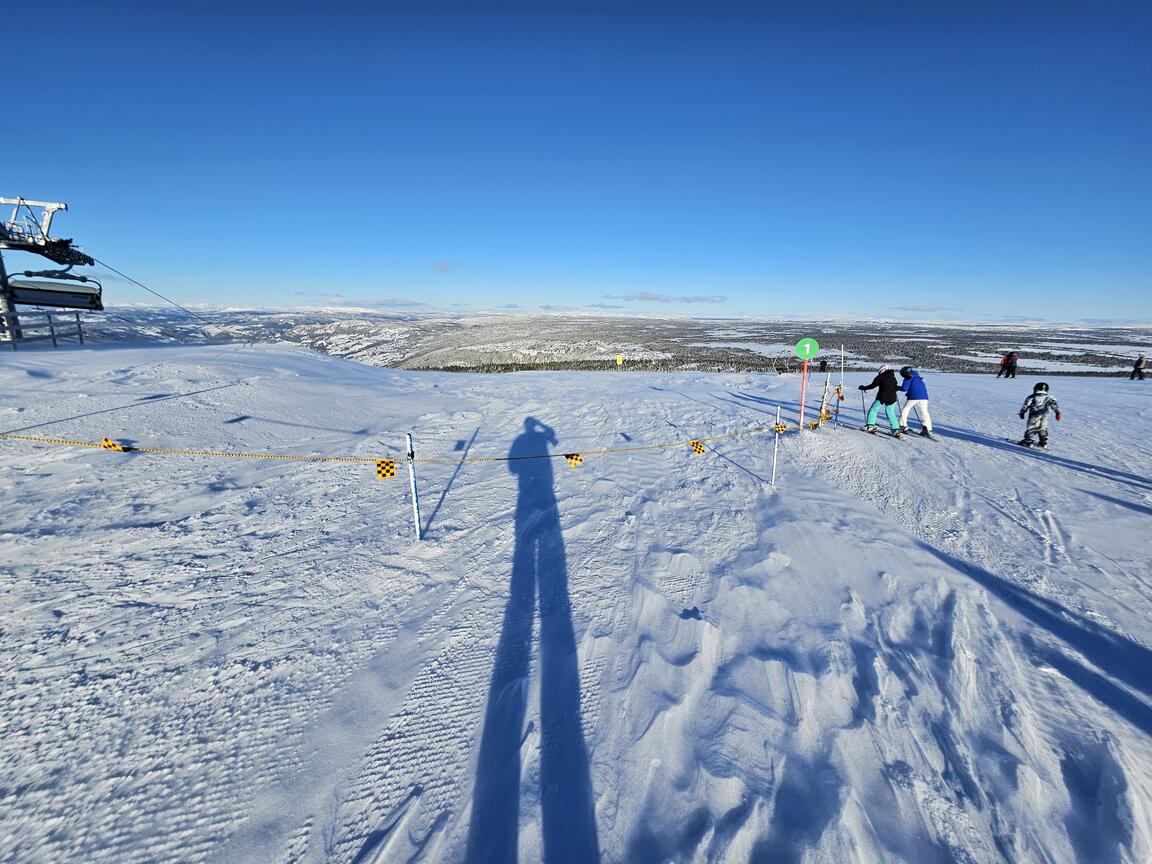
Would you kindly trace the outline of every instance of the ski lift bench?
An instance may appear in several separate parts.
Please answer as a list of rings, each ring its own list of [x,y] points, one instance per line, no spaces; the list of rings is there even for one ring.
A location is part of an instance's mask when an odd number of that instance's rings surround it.
[[[20,305],[44,306],[91,311],[103,311],[101,286],[92,279],[85,280],[88,284],[10,279],[9,284],[14,303]]]

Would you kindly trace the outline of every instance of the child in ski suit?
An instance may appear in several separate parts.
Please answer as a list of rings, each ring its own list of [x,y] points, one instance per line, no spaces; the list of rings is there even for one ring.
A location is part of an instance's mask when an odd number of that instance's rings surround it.
[[[877,396],[867,413],[866,423],[864,430],[870,432],[876,432],[875,421],[882,405],[891,427],[892,434],[898,438],[901,434],[899,421],[895,406],[897,401],[897,385],[895,373],[886,365],[881,367],[871,384],[865,386],[861,384],[858,388],[861,392],[877,388]]]
[[[1033,446],[1033,437],[1037,438],[1040,448],[1046,448],[1048,443],[1048,414],[1053,412],[1057,421],[1061,421],[1061,415],[1058,404],[1048,391],[1048,385],[1042,382],[1035,385],[1033,393],[1025,400],[1018,416],[1023,419],[1027,416],[1027,425],[1024,437],[1018,444],[1028,447]]]
[[[908,420],[913,407],[922,426],[920,436],[931,437],[932,433],[932,423],[928,409],[928,394],[926,386],[918,371],[911,367],[907,366],[900,369],[900,375],[904,379],[900,386],[900,391],[907,394],[907,399],[900,416],[900,429],[902,433],[908,434]]]

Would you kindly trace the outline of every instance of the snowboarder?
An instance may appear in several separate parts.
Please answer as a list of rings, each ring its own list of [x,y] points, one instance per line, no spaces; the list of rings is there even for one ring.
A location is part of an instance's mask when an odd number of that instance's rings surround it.
[[[1027,447],[1033,446],[1033,439],[1037,438],[1039,447],[1046,448],[1048,443],[1048,414],[1053,412],[1057,421],[1061,421],[1061,414],[1057,401],[1049,393],[1048,384],[1041,382],[1035,385],[1033,392],[1024,402],[1019,414],[1020,419],[1028,418],[1024,438],[1017,443]]]
[[[1144,371],[1143,371],[1146,365],[1146,357],[1144,352],[1140,352],[1134,364],[1132,372],[1129,380],[1145,380]]]
[[[900,391],[907,394],[907,399],[900,416],[900,431],[905,434],[909,433],[908,422],[913,407],[921,424],[920,436],[932,438],[932,423],[928,409],[928,394],[926,386],[918,371],[908,365],[900,369],[900,375],[904,379],[900,386]]]
[[[901,433],[896,407],[898,387],[895,374],[888,365],[883,365],[872,382],[866,386],[861,384],[858,388],[861,392],[877,388],[877,396],[867,413],[866,424],[862,429],[871,433],[876,433],[876,417],[883,406],[891,428],[891,432],[894,437],[900,437]]]

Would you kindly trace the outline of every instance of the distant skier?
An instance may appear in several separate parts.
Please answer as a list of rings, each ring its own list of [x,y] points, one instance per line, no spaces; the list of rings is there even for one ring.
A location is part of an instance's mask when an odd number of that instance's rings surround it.
[[[999,370],[996,377],[1015,378],[1017,371],[1017,366],[1019,355],[1015,352],[1009,352],[1002,358]]]
[[[1048,444],[1048,414],[1053,413],[1057,421],[1061,421],[1061,414],[1057,401],[1049,393],[1048,384],[1041,382],[1035,385],[1033,392],[1024,402],[1019,414],[1020,418],[1028,421],[1024,437],[1018,444],[1028,447],[1033,446],[1033,439],[1037,438],[1039,447],[1046,448]]]
[[[1146,365],[1146,357],[1144,352],[1140,352],[1134,364],[1132,372],[1129,380],[1145,380],[1144,371],[1143,371]]]
[[[867,413],[866,424],[862,429],[871,433],[876,433],[876,417],[883,406],[889,422],[893,436],[899,438],[901,434],[899,420],[896,409],[898,387],[895,374],[888,365],[883,365],[872,382],[868,386],[860,385],[858,388],[861,392],[877,388],[877,396]]]
[[[913,407],[921,424],[920,436],[932,438],[932,423],[928,408],[928,394],[926,386],[918,371],[908,365],[900,369],[900,375],[904,379],[900,386],[900,391],[907,394],[907,399],[900,416],[900,431],[905,434],[909,433],[908,422]]]

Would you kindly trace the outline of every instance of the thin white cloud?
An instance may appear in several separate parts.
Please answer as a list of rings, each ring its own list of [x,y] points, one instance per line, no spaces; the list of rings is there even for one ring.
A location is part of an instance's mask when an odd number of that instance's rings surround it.
[[[371,298],[351,299],[341,294],[334,294],[330,295],[321,295],[323,302],[332,305],[340,306],[344,305],[360,307],[418,308],[431,306],[427,303],[409,298]]]
[[[944,306],[925,304],[908,304],[904,305],[884,307],[891,310],[913,312],[934,312],[957,311],[962,311],[964,307]]]
[[[668,295],[644,291],[621,295],[603,295],[605,299],[635,302],[654,302],[667,304],[678,303],[689,304],[704,303],[713,304],[726,302],[728,297],[720,295]]]

